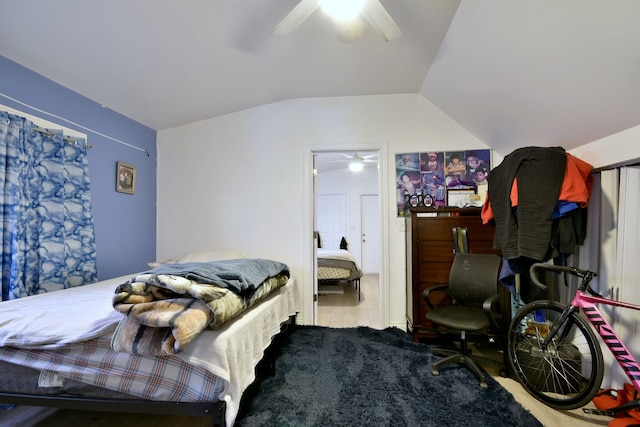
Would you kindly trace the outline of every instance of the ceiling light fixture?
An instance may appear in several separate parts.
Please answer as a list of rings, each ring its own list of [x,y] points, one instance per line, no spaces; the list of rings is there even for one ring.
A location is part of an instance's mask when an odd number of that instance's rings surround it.
[[[364,166],[364,164],[361,158],[357,157],[356,158],[350,161],[349,164],[349,169],[352,171],[357,172],[362,170]]]
[[[354,19],[360,14],[361,14],[364,6],[365,0],[320,0],[320,5],[325,12],[335,20],[342,21],[348,21]]]
[[[334,21],[334,24],[338,33],[338,40],[343,43],[349,43],[360,39],[364,32],[365,26],[362,17],[356,17],[350,21]]]
[[[288,35],[315,12],[318,8],[322,8],[325,13],[331,16],[334,23],[343,22],[346,18],[350,24],[359,21],[364,21],[358,25],[364,28],[366,20],[372,28],[382,35],[387,42],[403,35],[401,30],[379,0],[300,0],[297,4],[272,31],[273,34],[282,35]],[[339,36],[341,41],[351,41],[358,38],[359,29],[352,28],[338,31],[345,33]],[[349,12],[337,12],[333,6],[348,7]]]

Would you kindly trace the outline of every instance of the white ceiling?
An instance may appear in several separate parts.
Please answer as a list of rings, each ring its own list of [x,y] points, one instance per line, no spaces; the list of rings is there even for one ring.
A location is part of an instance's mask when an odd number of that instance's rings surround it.
[[[272,35],[271,30],[297,4],[297,0],[70,0],[0,0],[0,54],[66,87],[154,129],[159,130],[290,98],[407,93],[419,93],[503,156],[519,146],[530,145],[575,147],[640,124],[640,0],[380,0],[405,34],[389,43],[369,27],[361,39],[350,44],[338,41],[333,26],[319,10],[287,37]]]

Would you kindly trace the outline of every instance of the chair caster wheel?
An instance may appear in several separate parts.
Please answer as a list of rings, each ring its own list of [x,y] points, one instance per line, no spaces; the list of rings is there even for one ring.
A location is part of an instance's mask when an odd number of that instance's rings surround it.
[[[435,369],[432,371],[432,375],[435,376],[439,376],[439,371]]]
[[[488,383],[484,381],[481,381],[480,384],[481,388],[486,389],[488,389]]]

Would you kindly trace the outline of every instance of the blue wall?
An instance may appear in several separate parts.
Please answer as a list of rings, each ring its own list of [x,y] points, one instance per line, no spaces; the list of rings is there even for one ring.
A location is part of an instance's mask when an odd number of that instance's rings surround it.
[[[133,273],[147,269],[147,262],[155,260],[156,234],[156,131],[111,110],[7,59],[0,55],[0,93],[98,132],[147,150],[149,155],[45,114],[39,113],[0,95],[0,103],[24,112],[87,134],[89,143],[94,147],[89,150],[89,161],[99,280]],[[115,192],[116,164],[118,160],[135,166],[137,177],[135,195]]]

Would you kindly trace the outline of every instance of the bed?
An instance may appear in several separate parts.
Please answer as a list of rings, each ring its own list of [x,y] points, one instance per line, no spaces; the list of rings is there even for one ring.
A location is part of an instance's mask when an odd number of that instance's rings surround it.
[[[158,350],[140,352],[116,351],[113,346],[118,329],[130,319],[115,308],[117,290],[122,290],[122,284],[136,281],[129,275],[96,283],[2,303],[0,314],[0,403],[105,411],[208,416],[214,426],[233,426],[243,393],[256,377],[256,367],[260,361],[272,368],[275,351],[272,343],[295,324],[299,296],[295,279],[288,277],[268,295],[262,297],[248,308],[214,329],[207,327],[187,343]],[[180,337],[168,340],[174,346]]]
[[[361,299],[360,279],[363,274],[355,258],[348,249],[337,249],[317,248],[317,265],[318,291],[319,295],[334,294],[344,293],[344,286],[348,284],[353,284],[358,290],[358,299]]]

